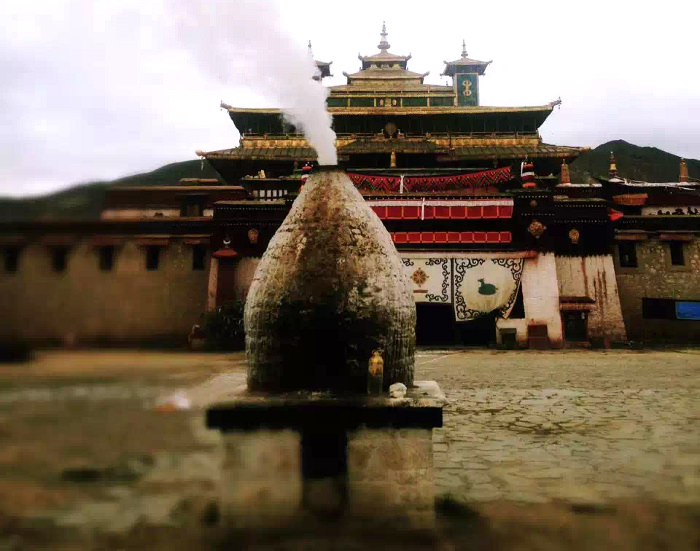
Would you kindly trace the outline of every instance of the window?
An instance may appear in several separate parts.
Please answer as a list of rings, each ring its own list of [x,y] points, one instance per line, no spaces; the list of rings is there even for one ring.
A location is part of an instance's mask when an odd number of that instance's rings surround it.
[[[9,247],[4,250],[4,271],[12,273],[17,272],[18,268],[19,260],[19,249],[15,247]]]
[[[675,300],[671,299],[643,298],[642,301],[642,316],[646,319],[676,319],[676,315]]]
[[[636,243],[629,241],[622,241],[618,243],[619,261],[620,266],[623,267],[633,268],[638,266],[636,251]]]
[[[669,244],[671,260],[671,265],[676,266],[684,266],[685,264],[683,245],[683,242],[677,241],[670,241]]]
[[[66,270],[68,257],[68,247],[55,247],[51,249],[51,260],[52,270],[55,272],[62,272]]]
[[[99,267],[101,271],[110,271],[113,269],[114,261],[114,257],[115,247],[111,245],[106,246],[99,247]]]
[[[150,271],[154,271],[158,269],[159,264],[160,248],[159,246],[147,246],[146,249],[146,269]]]
[[[206,247],[202,245],[194,245],[192,248],[193,257],[192,255],[192,270],[205,270]]]
[[[204,206],[204,199],[199,196],[189,196],[184,198],[181,204],[180,216],[185,217],[201,217],[203,212]]]

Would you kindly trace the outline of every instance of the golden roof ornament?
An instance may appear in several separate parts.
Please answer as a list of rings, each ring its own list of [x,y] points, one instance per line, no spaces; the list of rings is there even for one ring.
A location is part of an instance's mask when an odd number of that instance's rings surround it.
[[[687,183],[689,180],[688,168],[685,159],[681,158],[680,161],[679,182],[683,183]]]
[[[535,219],[528,225],[528,232],[532,235],[538,240],[542,235],[546,229],[546,226],[539,221]]]
[[[560,185],[571,185],[571,181],[570,177],[569,168],[564,159],[562,162],[560,176]]]
[[[462,57],[464,59],[468,57],[468,53],[467,53],[465,40],[463,38],[461,58]]]
[[[609,160],[609,178],[613,178],[617,177],[617,170],[616,163],[613,152],[611,150]]]

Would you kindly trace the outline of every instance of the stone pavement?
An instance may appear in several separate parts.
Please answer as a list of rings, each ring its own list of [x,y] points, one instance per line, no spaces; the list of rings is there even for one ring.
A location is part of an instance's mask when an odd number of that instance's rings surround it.
[[[700,351],[560,351],[553,352],[476,350],[452,352],[418,352],[416,378],[437,380],[450,403],[445,409],[444,427],[433,432],[437,496],[448,494],[465,502],[507,501],[597,503],[623,499],[657,500],[676,503],[700,503]]]

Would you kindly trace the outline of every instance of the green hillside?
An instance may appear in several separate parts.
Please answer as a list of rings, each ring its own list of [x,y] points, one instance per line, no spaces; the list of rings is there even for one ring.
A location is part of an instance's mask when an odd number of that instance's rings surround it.
[[[67,219],[80,220],[97,219],[101,211],[106,189],[113,185],[127,186],[132,185],[151,186],[176,184],[181,178],[218,178],[216,171],[205,161],[203,169],[199,159],[169,164],[150,172],[128,176],[112,181],[81,184],[59,192],[35,198],[21,199],[0,198],[0,221]],[[679,157],[653,147],[640,147],[621,140],[606,143],[582,154],[570,167],[572,182],[577,183],[587,183],[591,176],[607,176],[609,153],[614,151],[619,175],[630,179],[662,182],[678,181]],[[690,177],[700,178],[700,160],[687,160]]]
[[[49,195],[23,199],[0,198],[0,221],[37,220],[71,219],[76,220],[88,220],[98,218],[102,208],[106,189],[111,186],[152,186],[176,184],[182,178],[219,178],[218,173],[205,161],[203,169],[200,160],[190,160],[166,165],[150,172],[127,176],[113,181],[84,183]]]
[[[582,153],[576,161],[571,164],[570,171],[572,183],[588,183],[589,177],[594,176],[608,176],[609,160],[610,151],[614,154],[619,175],[624,178],[643,181],[656,182],[678,182],[680,157],[653,147],[640,147],[622,140],[615,140],[601,145],[587,152]],[[690,178],[700,178],[700,160],[687,160]]]

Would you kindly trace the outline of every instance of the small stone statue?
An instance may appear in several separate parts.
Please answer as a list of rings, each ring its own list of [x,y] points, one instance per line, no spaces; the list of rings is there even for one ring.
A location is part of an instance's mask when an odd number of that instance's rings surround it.
[[[383,377],[384,361],[381,355],[384,350],[374,350],[371,357],[370,357],[368,369],[368,394],[378,395],[382,393],[383,385]]]

